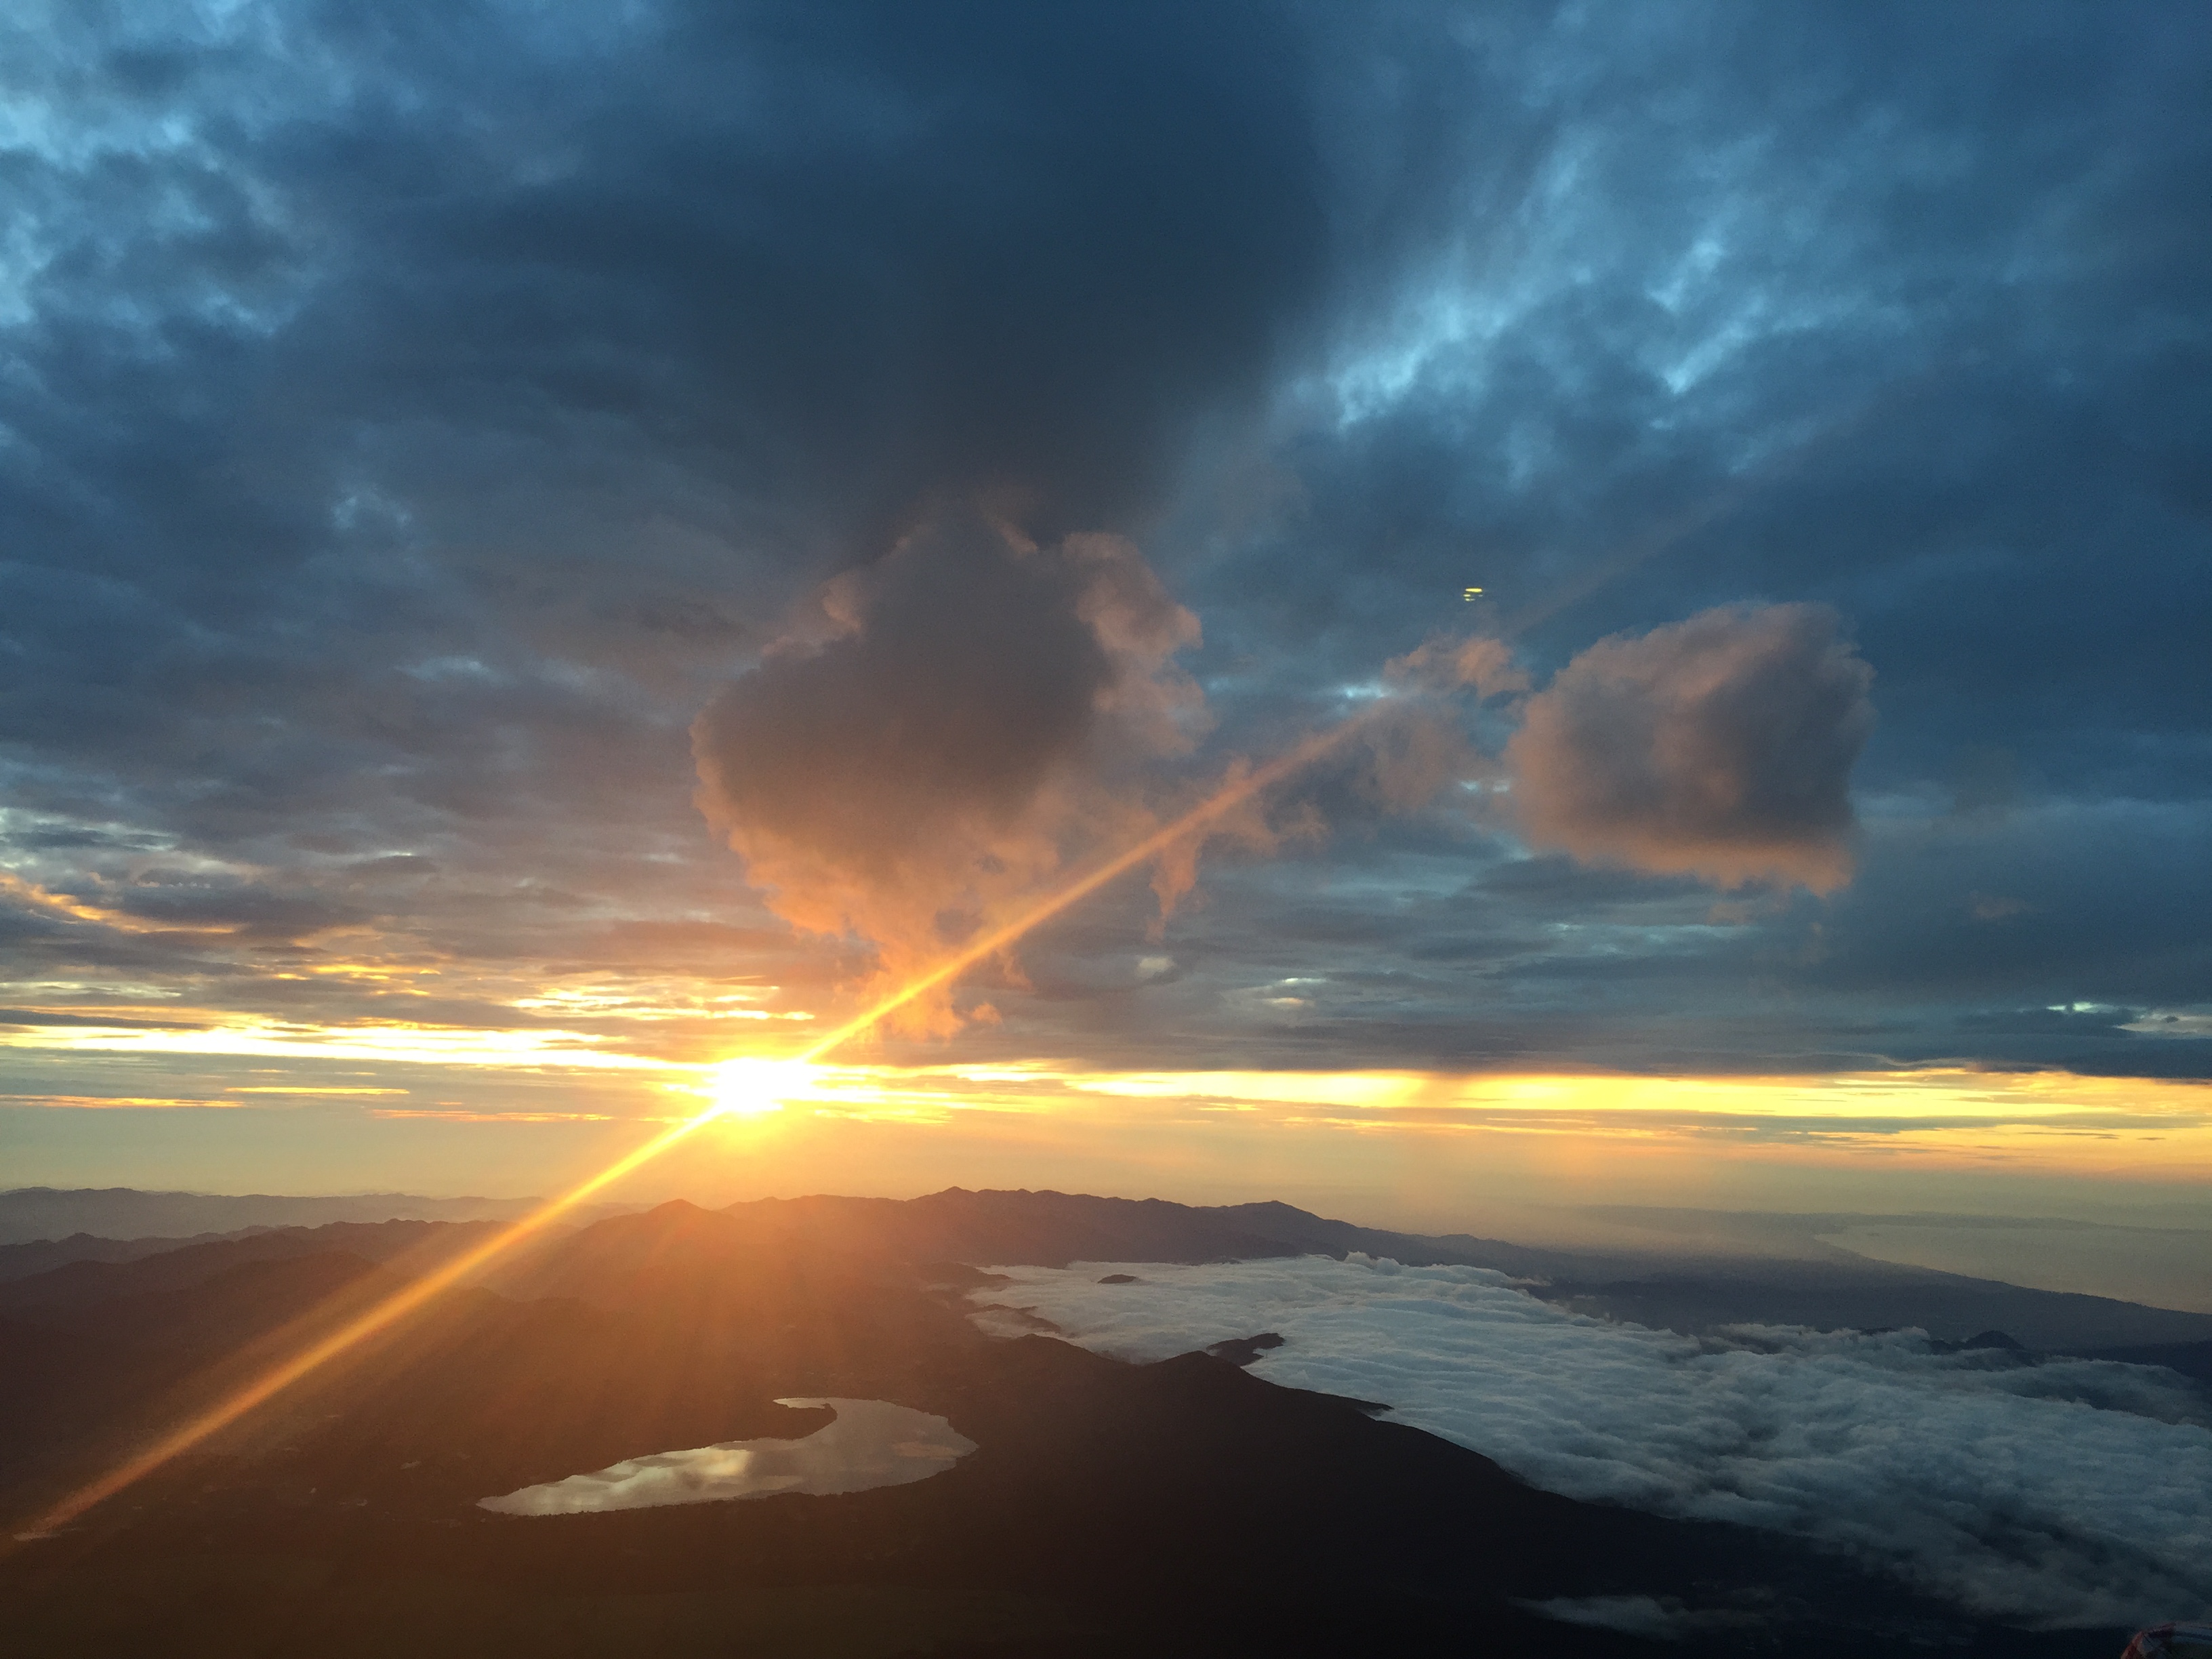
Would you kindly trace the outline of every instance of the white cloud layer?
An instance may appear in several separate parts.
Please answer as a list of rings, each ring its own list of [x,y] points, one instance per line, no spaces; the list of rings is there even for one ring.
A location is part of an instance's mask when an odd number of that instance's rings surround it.
[[[1389,1404],[1394,1418],[1481,1452],[1537,1486],[1581,1498],[1779,1529],[1841,1547],[1975,1610],[2056,1625],[2139,1623],[2212,1610],[2212,1437],[2198,1395],[2165,1370],[2072,1359],[2026,1365],[1992,1352],[1936,1352],[1918,1333],[1816,1333],[1796,1328],[1737,1328],[1731,1340],[1697,1339],[1570,1315],[1533,1298],[1492,1271],[1463,1267],[1410,1268],[1357,1256],[1193,1267],[1126,1266],[1137,1283],[1101,1285],[1102,1263],[1062,1269],[999,1268],[1016,1283],[978,1296],[1045,1318],[1080,1345],[1133,1361],[1152,1361],[1230,1338],[1273,1331],[1287,1339],[1253,1367],[1270,1382]],[[1022,1322],[984,1310],[978,1320],[1011,1330]]]

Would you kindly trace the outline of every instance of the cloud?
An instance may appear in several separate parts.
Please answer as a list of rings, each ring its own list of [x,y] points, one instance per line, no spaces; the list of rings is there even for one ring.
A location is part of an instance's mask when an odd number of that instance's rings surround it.
[[[2204,1072],[2212,1043],[2001,1030],[1993,1018],[2063,1001],[2183,1008],[2212,980],[2206,884],[2212,380],[2205,356],[2206,23],[2185,8],[2105,16],[2029,3],[1975,21],[1898,4],[1737,14],[1700,0],[1640,9],[1632,32],[1587,9],[1166,3],[517,8],[501,0],[388,0],[366,34],[337,10],[52,6],[4,19],[13,240],[0,272],[0,864],[99,918],[0,897],[10,1004],[407,1022],[472,1000],[487,1024],[548,973],[599,969],[748,976],[809,1007],[855,974],[854,943],[792,937],[699,827],[689,726],[823,580],[879,562],[931,513],[977,503],[1050,553],[1073,530],[1127,534],[1206,631],[1187,659],[1220,724],[1206,771],[1343,713],[1339,694],[1446,622],[1543,614],[1515,637],[1534,664],[1746,595],[1835,604],[1881,672],[1881,728],[1856,774],[1867,817],[1852,884],[1824,908],[1779,902],[1727,929],[1686,884],[1578,871],[1440,812],[1361,823],[1328,852],[1212,876],[1208,908],[1178,923],[1176,974],[1128,998],[1067,988],[1125,982],[1148,907],[1106,902],[1024,956],[1038,987],[994,1040],[1152,1064],[1273,1056],[1785,1067],[1931,1057]],[[1373,775],[1313,786],[1331,821],[1419,796],[1468,763],[1445,725],[1377,726]],[[424,975],[436,1001],[325,967],[338,954]],[[1254,988],[1300,980],[1297,1021]],[[2030,907],[1976,921],[1977,892]]]
[[[371,1108],[368,1114],[370,1117],[385,1120],[423,1120],[474,1123],[538,1124],[558,1122],[595,1122],[616,1121],[610,1114],[566,1112],[482,1112],[463,1109]]]
[[[1473,688],[1479,697],[1488,698],[1527,690],[1530,683],[1526,671],[1515,659],[1511,648],[1503,639],[1480,635],[1464,638],[1438,637],[1386,665],[1385,678],[1398,685],[1431,691]]]
[[[243,1103],[236,1100],[216,1098],[179,1098],[162,1097],[138,1097],[25,1094],[11,1092],[0,1097],[0,1104],[29,1106],[51,1109],[90,1110],[124,1109],[241,1109]]]
[[[1750,1328],[1703,1340],[1582,1317],[1548,1306],[1481,1268],[1409,1268],[1359,1256],[1188,1267],[1143,1266],[1140,1285],[1099,1286],[1103,1264],[996,1269],[1016,1281],[975,1295],[1035,1311],[1085,1347],[1147,1361],[1267,1330],[1288,1339],[1254,1366],[1268,1381],[1389,1404],[1393,1417],[1484,1453],[1534,1485],[1581,1498],[1784,1530],[1836,1545],[1975,1610],[2054,1624],[2126,1624],[2212,1601],[2212,1434],[2201,1395],[2168,1371],[2066,1359],[2027,1366],[1989,1352],[1936,1353],[1922,1335]]]
[[[817,934],[857,933],[876,943],[881,980],[901,983],[1059,866],[1069,838],[1127,833],[1152,823],[1132,775],[1146,761],[1186,752],[1203,720],[1203,696],[1174,659],[1199,639],[1196,619],[1170,599],[1135,547],[1118,537],[1077,534],[1041,549],[1006,529],[963,516],[915,533],[879,565],[839,578],[822,602],[827,637],[790,636],[714,699],[693,726],[702,805],[780,915]],[[910,1028],[944,1031],[955,1024],[948,992],[914,1008]]]
[[[1641,635],[1613,635],[1578,653],[1528,702],[1507,751],[1520,823],[1531,844],[1591,861],[1702,878],[1729,887],[1756,882],[1796,883],[1825,894],[1847,883],[1853,869],[1849,776],[1873,726],[1872,671],[1840,635],[1838,617],[1825,607],[1797,604],[1720,607]]]

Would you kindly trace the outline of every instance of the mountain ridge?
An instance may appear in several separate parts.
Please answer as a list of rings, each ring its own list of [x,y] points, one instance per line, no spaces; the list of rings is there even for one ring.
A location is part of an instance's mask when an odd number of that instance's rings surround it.
[[[830,1272],[878,1279],[886,1267],[1067,1266],[1075,1261],[1189,1264],[1359,1252],[1415,1266],[1470,1266],[1505,1273],[1539,1297],[1580,1312],[1698,1335],[1736,1324],[1802,1325],[1821,1329],[1919,1327],[1938,1340],[1960,1341],[1995,1328],[2040,1352],[2170,1351],[2192,1375],[2203,1364],[2191,1346],[2212,1341],[2212,1316],[2069,1291],[2046,1291],[1841,1254],[1828,1259],[1536,1247],[1466,1233],[1431,1237],[1365,1227],[1273,1200],[1211,1206],[1042,1189],[951,1188],[905,1200],[826,1194],[744,1200],[711,1210],[679,1198],[649,1209],[616,1205],[529,1242],[476,1277],[508,1296],[570,1294],[619,1301],[633,1294],[617,1281],[690,1237],[680,1248],[806,1278]],[[0,1310],[101,1296],[100,1285],[183,1284],[230,1262],[303,1255],[339,1248],[408,1273],[495,1231],[496,1220],[391,1218],[173,1239],[109,1240],[82,1234],[41,1246],[38,1258],[71,1257],[40,1269],[0,1244]]]

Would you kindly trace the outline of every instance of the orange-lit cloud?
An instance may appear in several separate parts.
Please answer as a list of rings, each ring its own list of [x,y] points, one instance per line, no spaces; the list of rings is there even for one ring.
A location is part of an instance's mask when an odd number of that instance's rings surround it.
[[[1472,687],[1479,696],[1488,698],[1528,690],[1530,682],[1527,672],[1516,660],[1508,641],[1494,636],[1434,639],[1388,665],[1384,677],[1393,684],[1437,692]]]
[[[90,924],[127,933],[156,933],[179,931],[172,925],[137,917],[118,908],[87,902],[52,890],[7,871],[0,871],[0,895],[44,915],[58,920]],[[235,931],[234,927],[226,926],[195,930],[223,933]]]
[[[677,1062],[617,1050],[592,1034],[570,1030],[474,1029],[391,1024],[325,1026],[239,1020],[198,1028],[152,1029],[89,1024],[0,1030],[0,1048],[133,1054],[398,1061],[493,1067],[549,1066],[625,1070],[661,1070]]]
[[[1506,750],[1520,821],[1530,843],[1589,861],[1702,878],[1729,887],[1756,882],[1796,883],[1824,894],[1846,884],[1853,870],[1849,775],[1872,728],[1871,670],[1841,635],[1836,615],[1821,605],[1723,606],[1639,636],[1615,635],[1583,651],[1526,703],[1522,725]]]
[[[462,1109],[373,1108],[368,1115],[379,1120],[422,1120],[475,1123],[538,1124],[560,1122],[603,1122],[617,1121],[612,1114],[565,1112],[487,1112]]]
[[[46,1109],[88,1110],[122,1109],[241,1109],[245,1103],[226,1098],[155,1097],[122,1097],[47,1094],[0,1096],[0,1105],[27,1106]]]
[[[404,1094],[404,1090],[369,1086],[284,1085],[245,1085],[228,1091],[234,1093],[304,1097],[374,1097]]]
[[[816,627],[795,631],[711,703],[693,727],[702,805],[780,915],[810,933],[863,937],[877,949],[877,973],[861,992],[869,1000],[915,977],[963,941],[988,930],[1079,850],[1129,843],[1158,824],[1141,779],[1145,763],[1187,752],[1205,720],[1202,695],[1174,659],[1199,639],[1196,619],[1169,598],[1134,545],[1115,536],[1074,535],[1044,548],[982,520],[958,518],[918,531],[878,566],[830,584]],[[948,981],[898,1008],[893,1022],[910,1030],[942,1034],[958,1025]],[[1206,833],[1265,836],[1249,811],[1210,823]],[[1157,885],[1169,902],[1188,881],[1186,859]]]

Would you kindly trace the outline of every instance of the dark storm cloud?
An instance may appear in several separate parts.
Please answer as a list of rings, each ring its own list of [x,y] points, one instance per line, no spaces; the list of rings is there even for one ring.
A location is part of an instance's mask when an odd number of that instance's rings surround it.
[[[1047,538],[1142,518],[1175,475],[1192,422],[1253,401],[1314,315],[1333,252],[1296,32],[1284,15],[1253,7],[666,7],[560,23],[491,4],[349,12],[288,6],[214,21],[78,10],[21,25],[7,60],[26,116],[6,167],[22,232],[9,270],[0,576],[0,757],[30,874],[118,920],[46,927],[17,975],[59,985],[102,963],[140,987],[194,981],[204,999],[347,923],[407,963],[568,963],[609,918],[760,917],[692,816],[685,727],[724,674],[779,635],[796,587],[883,556],[917,520],[982,507]],[[992,584],[977,568],[981,611],[1019,617],[1034,677],[999,679],[1004,708],[1048,710],[1098,623],[1073,611],[1098,584]],[[977,641],[908,629],[902,671],[963,672]],[[432,872],[394,888],[358,855],[438,853]],[[1062,709],[1081,749],[1103,678]]]
[[[834,566],[877,556],[929,501],[975,496],[1040,535],[1109,527],[1151,505],[1193,420],[1257,392],[1317,299],[1331,251],[1295,46],[1280,14],[1255,7],[660,8],[567,32],[496,6],[383,9],[372,27],[308,6],[177,38],[126,14],[61,24],[18,64],[25,99],[88,130],[15,152],[15,178],[32,209],[5,416],[17,612],[44,618],[38,639],[99,676],[112,708],[49,703],[33,678],[9,707],[11,728],[61,742],[108,717],[110,744],[179,692],[266,703],[318,675],[276,626],[368,625],[349,670],[450,634],[476,646],[567,644],[597,661],[727,654],[761,595],[738,582],[748,557]]]
[[[0,732],[12,797],[63,836],[114,819],[272,871],[310,856],[469,843],[428,902],[445,915],[510,851],[615,893],[655,880],[638,859],[696,848],[682,732],[722,674],[773,641],[804,584],[882,557],[916,524],[975,507],[1047,541],[1141,520],[1179,471],[1195,422],[1252,405],[1318,317],[1334,252],[1300,33],[1279,10],[1237,5],[672,6],[557,24],[502,5],[382,9],[373,21],[307,4],[214,21],[75,12],[21,27],[11,70],[27,119],[8,166],[25,231],[9,270],[13,373],[0,381],[0,506],[11,533],[0,574]],[[908,670],[965,669],[909,634]],[[1057,660],[1012,700],[1049,707]],[[1037,621],[1079,641],[1091,624],[1066,610]]]
[[[997,827],[1019,816],[1052,770],[1083,748],[1094,725],[1096,701],[1114,684],[1115,668],[1096,633],[1077,617],[1083,574],[1074,559],[1016,549],[980,524],[964,534],[937,532],[902,550],[853,596],[845,633],[817,647],[775,656],[717,696],[694,734],[714,811],[749,837],[757,834],[812,849],[827,861],[888,876],[948,825],[970,817]]]
[[[1389,823],[1340,776],[1310,786],[1336,838],[1224,872],[1157,942],[1148,900],[1114,896],[1025,951],[1036,1015],[1010,981],[1000,1041],[1303,1057],[1684,1056],[1747,1067],[1935,1056],[2173,1069],[2207,1044],[2129,1030],[2212,983],[2190,847],[2210,836],[2212,390],[2202,276],[2212,251],[2207,25],[2186,8],[1775,10],[1686,3],[1637,8],[1134,6],[264,7],[214,21],[84,6],[7,24],[9,241],[0,260],[0,840],[26,880],[155,932],[7,915],[12,977],[254,985],[254,949],[376,932],[392,951],[524,975],[629,928],[732,927],[728,971],[834,972],[792,950],[695,812],[690,727],[850,663],[817,718],[866,727],[906,606],[813,659],[794,646],[824,580],[896,584],[895,546],[987,514],[1042,550],[974,603],[1068,649],[1000,690],[1021,742],[980,785],[1022,821],[1097,738],[1070,689],[1097,683],[1066,535],[1120,532],[1206,629],[1188,659],[1221,730],[1194,765],[1272,752],[1484,596],[1540,685],[1598,641],[1736,604],[1831,606],[1878,674],[1882,720],[1856,771],[1859,873],[1831,900],[1722,901],[1686,879],[1572,871],[1522,846],[1482,776],[1414,822]],[[915,706],[954,708],[976,635],[949,629]],[[2021,1012],[2082,1002],[2114,1011],[2095,1031],[2014,1030]],[[1509,720],[1492,705],[1463,734],[1494,753]]]
[[[449,82],[424,119],[400,122],[373,92],[333,131],[312,126],[282,141],[276,163],[319,199],[333,195],[356,240],[351,258],[297,328],[303,354],[356,361],[342,394],[387,422],[436,416],[501,433],[526,467],[607,441],[599,467],[617,487],[657,465],[707,490],[739,489],[760,532],[803,554],[870,554],[925,499],[984,494],[1037,534],[1105,527],[1147,502],[1188,423],[1223,396],[1258,391],[1273,354],[1317,292],[1328,249],[1291,45],[1277,14],[1260,8],[977,4],[921,10],[896,5],[672,7],[647,14],[587,65],[592,43],[550,41],[518,68],[499,68],[512,21],[479,10],[457,27],[437,8],[392,27],[406,72]],[[478,50],[436,67],[455,32]]]

